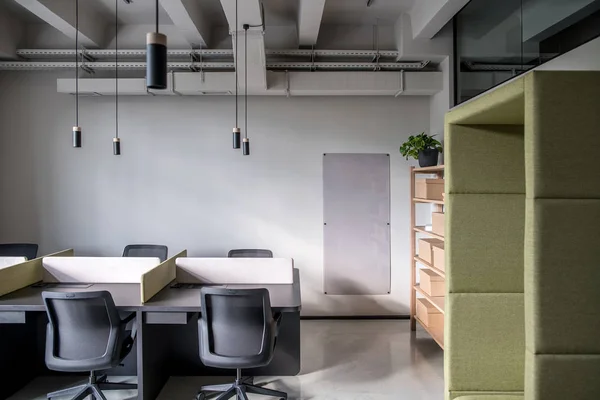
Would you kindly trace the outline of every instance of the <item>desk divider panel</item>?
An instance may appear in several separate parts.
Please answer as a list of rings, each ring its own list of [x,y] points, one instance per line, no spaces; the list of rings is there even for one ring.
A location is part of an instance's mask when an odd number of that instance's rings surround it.
[[[176,259],[182,257],[187,257],[187,250],[183,250],[183,251],[168,259],[164,262],[156,267],[145,273],[141,277],[141,302],[144,303],[150,300],[155,295],[176,278]]]
[[[0,257],[0,269],[23,263],[27,261],[27,257]]]
[[[293,284],[293,259],[287,258],[176,258],[176,278],[179,283],[204,284]]]
[[[140,284],[142,275],[160,264],[160,259],[156,257],[142,257],[138,258],[116,257],[44,257],[43,262],[43,278],[44,282],[60,283],[135,283]]]
[[[74,253],[73,249],[68,249],[42,257],[0,269],[0,297],[33,284],[42,280],[43,278],[43,259],[51,257],[68,257],[73,255]]]

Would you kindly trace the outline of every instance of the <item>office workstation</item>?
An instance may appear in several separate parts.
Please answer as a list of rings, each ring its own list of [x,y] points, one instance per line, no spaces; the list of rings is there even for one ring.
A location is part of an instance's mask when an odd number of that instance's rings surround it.
[[[300,314],[301,304],[299,275],[291,259],[213,258],[187,258],[185,250],[162,262],[156,257],[119,258],[109,257],[75,257],[72,249],[34,260],[28,265],[16,265],[10,279],[14,285],[3,290],[4,296],[0,297],[0,329],[3,339],[1,347],[3,373],[10,378],[2,387],[1,397],[5,398],[39,375],[56,373],[44,367],[44,359],[50,342],[46,342],[47,296],[72,296],[76,299],[106,291],[117,311],[129,319],[129,332],[135,332],[135,344],[117,365],[104,371],[109,376],[135,376],[139,399],[155,399],[170,376],[225,375],[231,371],[204,366],[199,358],[200,350],[198,323],[203,310],[201,291],[203,287],[241,293],[245,290],[266,290],[270,300],[270,310],[278,316],[277,343],[269,363],[261,368],[247,368],[244,372],[251,375],[296,375],[300,369]],[[67,330],[65,334],[86,343],[86,331]],[[0,273],[0,281],[6,281],[7,269]],[[76,318],[76,307],[65,318]],[[80,350],[70,354],[72,358],[87,352]],[[126,389],[117,385],[115,389]]]
[[[598,294],[598,171],[594,163],[598,149],[598,71],[600,67],[600,0],[571,1],[391,0],[0,0],[0,275],[0,400],[256,400],[263,398],[298,400],[372,399],[377,400],[598,400],[600,301]]]

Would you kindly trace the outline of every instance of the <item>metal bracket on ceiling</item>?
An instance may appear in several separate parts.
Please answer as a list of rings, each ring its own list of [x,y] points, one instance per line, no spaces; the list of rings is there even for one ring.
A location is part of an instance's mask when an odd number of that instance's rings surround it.
[[[80,52],[80,69],[87,73],[91,75],[95,75],[95,70],[87,65],[86,66],[86,62],[93,62],[94,58],[85,55],[85,49]]]
[[[405,90],[405,72],[406,71],[402,70],[400,72],[400,87],[394,97],[397,97],[401,95]]]
[[[288,99],[291,95],[290,90],[290,84],[289,71],[287,70],[285,71],[286,83],[286,90],[285,88],[286,97],[288,97]]]
[[[95,62],[96,60],[96,58],[92,56],[88,53],[87,49],[83,48],[81,51],[81,56],[82,60],[84,59],[89,62]]]
[[[171,92],[176,95],[178,96],[182,96],[182,94],[176,90],[175,85],[175,71],[173,70],[170,71],[171,79]]]
[[[316,59],[316,55],[314,47],[314,45],[312,45],[311,48],[311,61],[310,72],[318,70],[317,69],[317,67],[315,65]]]

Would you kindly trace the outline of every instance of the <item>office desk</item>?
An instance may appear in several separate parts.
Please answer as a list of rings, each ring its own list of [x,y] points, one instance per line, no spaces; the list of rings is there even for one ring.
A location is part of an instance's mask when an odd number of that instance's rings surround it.
[[[46,369],[44,361],[45,335],[47,320],[41,295],[42,291],[59,291],[63,292],[107,290],[111,293],[118,309],[123,312],[136,312],[137,336],[137,346],[124,361],[124,366],[108,371],[108,375],[138,375],[138,399],[143,400],[155,399],[170,376],[217,375],[231,375],[232,371],[219,370],[205,367],[200,361],[197,322],[201,311],[200,288],[191,289],[166,287],[148,302],[141,304],[138,284],[93,284],[86,287],[60,284],[51,287],[28,287],[0,297],[0,376],[3,382],[0,386],[0,399],[4,399],[24,386],[36,376],[55,373]],[[268,366],[246,372],[251,375],[296,375],[300,369],[300,315],[301,303],[299,273],[295,268],[293,285],[226,285],[227,288],[267,288],[270,293],[272,308],[283,315],[274,358]]]

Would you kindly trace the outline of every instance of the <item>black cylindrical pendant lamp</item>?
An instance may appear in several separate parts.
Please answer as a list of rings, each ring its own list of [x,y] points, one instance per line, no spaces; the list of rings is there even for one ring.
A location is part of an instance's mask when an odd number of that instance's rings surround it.
[[[78,148],[82,147],[82,134],[81,127],[77,126],[73,126],[73,146],[74,148]]]
[[[241,136],[240,132],[240,128],[234,128],[233,131],[233,148],[235,149],[239,149],[240,147],[240,136]]]
[[[150,89],[167,89],[167,39],[166,35],[159,33],[159,0],[156,0],[155,9],[155,32],[148,33],[146,39],[147,46],[146,49],[147,54],[146,63],[146,86]]]
[[[250,146],[249,139],[247,138],[243,138],[243,155],[245,156],[250,155]]]
[[[121,145],[120,138],[113,138],[113,154],[116,155],[120,155],[121,153]]]
[[[147,88],[152,89],[167,89],[167,37],[161,33],[155,32],[147,33],[146,41],[147,40],[146,81]]]
[[[72,142],[74,148],[82,148],[82,130],[79,124],[79,87],[78,83],[79,67],[78,41],[79,31],[79,0],[76,0],[75,3],[76,25],[75,50],[75,55],[76,95],[76,124],[72,130]]]

